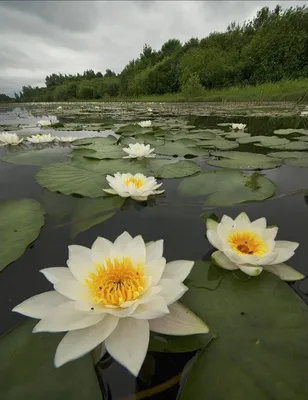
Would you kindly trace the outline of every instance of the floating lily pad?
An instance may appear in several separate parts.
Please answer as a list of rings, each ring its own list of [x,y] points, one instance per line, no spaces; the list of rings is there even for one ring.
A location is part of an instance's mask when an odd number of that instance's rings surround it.
[[[255,135],[257,136],[245,137],[239,137],[237,140],[238,143],[243,144],[253,143],[257,142],[261,142],[263,140],[267,140],[268,137],[267,136],[259,135]]]
[[[250,170],[275,168],[281,165],[281,159],[277,158],[277,159],[262,154],[243,152],[229,151],[231,152],[212,152],[211,155],[216,157],[220,157],[222,159],[208,159],[207,162],[210,165],[226,168],[239,169]]]
[[[188,155],[197,156],[203,156],[209,154],[206,150],[194,147],[188,147],[176,142],[170,143],[172,142],[167,142],[169,143],[166,143],[162,146],[156,147],[155,150],[156,154],[159,154],[173,156],[184,156]]]
[[[300,152],[301,151],[295,152],[290,152],[286,151],[284,152],[276,152],[270,153],[267,155],[273,157],[277,158],[281,158],[283,159],[283,163],[290,166],[299,167],[308,167],[308,153]]]
[[[130,124],[122,126],[115,132],[118,134],[120,134],[124,136],[134,136],[138,134],[142,134],[151,133],[152,131],[152,126],[147,128],[144,128],[140,126],[137,124]]]
[[[37,238],[44,223],[44,212],[40,204],[35,200],[24,198],[12,200],[0,203],[0,235],[1,239],[0,254],[0,271],[12,262],[20,257],[26,250],[29,244],[30,244]]]
[[[182,301],[190,309],[195,312],[210,325],[212,334],[218,336],[200,354],[189,372],[180,397],[181,400],[226,399],[234,400],[245,399],[278,399],[282,400],[297,399],[303,400],[308,398],[308,390],[306,369],[308,352],[308,308],[291,287],[274,275],[264,272],[259,276],[244,281],[237,279],[232,272],[226,273],[217,289],[213,291],[207,290],[208,280],[207,272],[210,264],[206,262],[197,262],[193,269],[200,269],[198,287],[187,283],[189,289]]]
[[[225,135],[225,138],[228,139],[234,139],[250,137],[250,134],[246,132],[242,131],[238,131],[236,132],[232,132]]]
[[[170,160],[158,159],[154,159],[149,162],[149,168],[151,168],[155,177],[160,178],[178,178],[187,176],[192,175],[200,171],[200,166],[194,162],[189,160],[176,161]]]
[[[37,150],[33,150],[18,152],[14,152],[5,154],[1,159],[3,161],[14,164],[27,165],[37,165],[41,166],[63,161],[66,159],[66,155],[72,150],[68,147],[61,148],[48,148]]]
[[[160,146],[164,145],[164,141],[163,139],[159,139],[152,135],[148,135],[146,134],[144,135],[136,135],[134,138],[128,137],[121,138],[121,142],[122,146],[127,146],[130,144],[141,143],[148,144],[153,147]]]
[[[290,140],[273,136],[274,137],[267,137],[267,138],[260,141],[260,143],[255,143],[254,145],[259,147],[263,147],[274,148],[277,146],[284,145],[290,143]]]
[[[177,133],[169,133],[165,136],[166,140],[172,141],[176,141],[184,139],[201,140],[209,140],[214,139],[217,137],[212,133],[194,133],[184,132],[181,132]]]
[[[111,144],[112,145],[103,145],[105,146],[97,145],[90,145],[85,147],[81,146],[80,146],[76,149],[70,153],[69,157],[82,156],[87,158],[100,159],[98,160],[109,159],[119,159],[124,157],[125,156],[125,152],[124,152],[122,147],[120,146],[115,145]]]
[[[199,141],[197,145],[198,147],[205,148],[209,149],[216,148],[220,150],[229,150],[237,148],[239,145],[237,142],[224,140],[225,139],[217,139],[215,140],[209,140]]]
[[[297,129],[290,128],[286,129],[282,129],[276,130],[275,129],[274,134],[279,135],[287,135],[295,133],[303,134],[304,135],[308,135],[308,130],[302,129]]]
[[[89,354],[73,362],[67,364],[59,368],[55,368],[53,362],[55,351],[57,346],[64,334],[46,333],[39,333],[33,334],[32,330],[37,321],[29,320],[17,327],[0,338],[0,364],[1,386],[1,397],[6,400],[37,400],[42,399],[46,400],[65,399],[83,400],[87,398],[94,400],[101,400],[101,392],[94,368],[91,355]]]
[[[180,194],[186,196],[208,196],[203,204],[206,206],[226,206],[251,201],[262,201],[272,196],[275,192],[275,185],[267,178],[257,173],[251,175],[247,175],[240,171],[232,170],[219,170],[217,171],[203,172],[191,177],[185,178],[180,184],[178,189]]]
[[[105,145],[110,145],[111,143],[115,143],[117,142],[117,138],[111,135],[107,135],[109,136],[101,138],[93,137],[85,138],[74,141],[73,145],[75,146],[94,145],[104,146]]]
[[[308,143],[299,141],[295,141],[287,144],[282,145],[270,146],[270,148],[284,151],[285,150],[308,150]]]

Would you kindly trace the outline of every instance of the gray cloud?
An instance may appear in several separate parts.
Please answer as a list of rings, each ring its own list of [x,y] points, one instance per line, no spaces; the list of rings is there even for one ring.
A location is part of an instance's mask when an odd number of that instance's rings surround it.
[[[43,85],[45,76],[52,73],[75,73],[90,69],[104,71],[107,67],[119,73],[128,61],[139,56],[145,42],[149,44],[157,50],[168,38],[177,38],[184,42],[193,37],[205,37],[211,32],[224,30],[231,21],[241,22],[252,18],[258,9],[269,4],[272,8],[279,2],[257,1],[98,1],[23,1],[0,2],[0,92],[11,94],[15,91],[19,91],[24,84]],[[307,4],[306,1],[279,1],[285,7]]]

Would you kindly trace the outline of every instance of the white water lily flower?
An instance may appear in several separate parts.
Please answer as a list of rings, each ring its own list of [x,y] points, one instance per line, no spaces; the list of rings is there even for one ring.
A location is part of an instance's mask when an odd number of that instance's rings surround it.
[[[264,270],[273,273],[286,281],[293,281],[305,278],[302,274],[283,263],[291,258],[299,244],[295,242],[274,240],[278,231],[278,227],[273,227],[267,228],[266,218],[261,218],[252,222],[245,213],[241,213],[234,220],[226,215],[223,216],[220,223],[207,218],[207,237],[210,243],[219,250],[212,254],[212,258],[217,265],[228,270],[234,270],[239,269],[246,274],[252,276],[257,276]]]
[[[150,330],[158,333],[174,335],[188,335],[208,332],[208,326],[187,308],[177,302],[188,289],[183,283],[193,267],[193,261],[178,260],[167,263],[163,255],[163,239],[145,244],[141,235],[132,238],[126,231],[113,242],[99,236],[90,249],[79,245],[69,245],[68,268],[64,267],[46,268],[41,271],[54,286],[54,290],[37,295],[16,306],[13,311],[40,320],[32,332],[68,332],[63,338],[58,346],[55,356],[55,367],[61,366],[84,355],[103,343],[111,356],[125,367],[133,374],[137,376],[147,353]]]
[[[50,120],[41,120],[37,122],[37,125],[42,126],[50,126],[52,125],[52,121]]]
[[[62,106],[58,106],[57,109],[57,110],[61,110],[62,108]]]
[[[157,190],[162,184],[161,182],[159,185],[154,177],[147,177],[144,175],[139,173],[134,175],[127,173],[122,174],[118,172],[113,176],[107,175],[106,179],[112,189],[102,189],[106,192],[110,194],[114,194],[126,198],[130,197],[138,201],[145,201],[149,196],[153,195],[162,194],[165,190]]]
[[[155,149],[151,149],[149,145],[142,144],[138,143],[134,143],[136,144],[129,144],[129,148],[123,148],[123,151],[129,155],[122,157],[125,158],[139,158],[137,159],[146,158],[153,158],[157,155],[153,153]]]
[[[246,126],[246,124],[238,123],[234,123],[230,126],[232,126],[232,130],[236,130],[236,129],[240,130],[244,130]]]
[[[144,128],[149,127],[153,124],[152,123],[151,120],[146,120],[148,121],[142,121],[138,123],[138,125]]]
[[[55,139],[55,137],[51,136],[51,134],[41,134],[36,135],[32,135],[31,137],[27,137],[27,139],[29,142],[37,144],[38,143],[44,143],[53,142]]]
[[[153,109],[152,108],[148,108],[147,111],[149,112],[153,112]]]
[[[16,145],[20,144],[23,140],[23,138],[19,138],[17,134],[13,132],[12,133],[6,132],[4,132],[0,134],[0,145]]]
[[[60,142],[72,142],[78,139],[78,137],[56,137],[56,140]]]
[[[100,107],[98,106],[93,107],[96,109],[100,109]]]

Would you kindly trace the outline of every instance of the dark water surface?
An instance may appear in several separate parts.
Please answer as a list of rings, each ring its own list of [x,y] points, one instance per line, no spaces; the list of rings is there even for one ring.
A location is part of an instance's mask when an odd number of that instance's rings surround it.
[[[156,200],[145,205],[130,201],[110,219],[79,234],[73,240],[71,233],[72,223],[67,213],[74,208],[79,199],[73,197],[49,192],[36,183],[34,176],[40,167],[9,164],[0,161],[0,201],[25,197],[36,199],[42,204],[47,213],[45,223],[38,238],[23,255],[1,273],[0,286],[0,312],[1,318],[0,333],[3,333],[23,321],[23,317],[10,311],[15,305],[34,295],[51,289],[51,286],[38,270],[48,267],[65,265],[68,254],[67,247],[72,243],[90,247],[98,235],[105,237],[112,241],[125,230],[134,236],[141,233],[145,241],[164,239],[164,255],[169,262],[175,259],[208,260],[213,249],[205,237],[205,225],[199,216],[203,211],[198,198],[184,198],[179,196],[176,189],[182,179],[165,180],[163,185],[166,190],[165,195]],[[300,242],[300,246],[288,264],[308,276],[308,195],[297,194],[260,202],[250,203],[229,207],[221,207],[210,210],[220,217],[224,214],[234,217],[244,210],[252,220],[266,216],[269,225],[279,226],[278,239]],[[147,357],[141,379],[136,380],[117,363],[104,358],[97,368],[103,392],[107,398],[119,399],[141,390],[157,385],[180,373],[186,363],[194,354],[167,354],[150,352]],[[276,184],[276,196],[302,188],[308,188],[308,169],[283,166],[279,168],[261,171]],[[308,120],[303,118],[241,118],[236,119],[247,124],[249,134],[272,135],[273,129],[290,128],[307,128]],[[188,121],[198,127],[217,128],[217,122],[233,122],[236,118],[199,117],[191,116]],[[308,303],[308,278],[293,284],[294,289]],[[153,399],[175,399],[180,386],[176,385],[158,395],[149,395]],[[202,163],[204,169],[215,169]],[[0,147],[0,156],[7,150]],[[5,123],[2,116],[0,123]],[[265,150],[260,148],[256,151]]]

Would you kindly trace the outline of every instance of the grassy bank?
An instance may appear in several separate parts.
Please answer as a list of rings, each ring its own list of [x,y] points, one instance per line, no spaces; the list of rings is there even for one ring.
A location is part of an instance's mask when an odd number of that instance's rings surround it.
[[[167,94],[163,95],[157,95],[141,96],[137,98],[124,98],[114,100],[116,101],[130,101],[153,102],[172,102],[195,101],[221,102],[225,101],[230,102],[244,102],[273,101],[277,102],[282,101],[303,102],[308,103],[308,79],[299,79],[301,80],[283,81],[275,83],[266,83],[256,86],[233,87],[219,90],[205,90],[202,96],[187,98],[180,93]],[[111,97],[109,101],[114,101]]]

